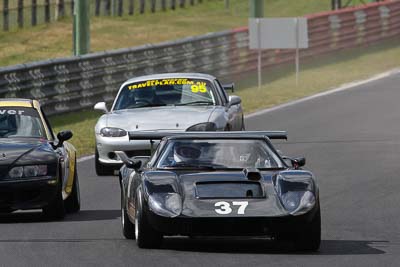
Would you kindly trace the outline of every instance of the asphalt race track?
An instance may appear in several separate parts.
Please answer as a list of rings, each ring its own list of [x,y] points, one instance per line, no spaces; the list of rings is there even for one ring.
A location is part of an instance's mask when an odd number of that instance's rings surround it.
[[[277,145],[285,154],[293,156],[307,156],[308,167],[316,174],[320,187],[322,214],[322,245],[319,253],[305,254],[291,252],[282,244],[277,245],[267,240],[244,240],[168,238],[160,250],[139,250],[134,241],[125,240],[121,233],[119,204],[120,198],[117,179],[113,177],[96,177],[92,159],[79,164],[82,202],[82,211],[75,215],[68,215],[63,222],[46,222],[39,212],[26,212],[0,216],[0,266],[178,266],[381,266],[400,266],[400,74],[361,86],[293,105],[261,115],[248,118],[246,122],[248,130],[288,130],[290,141]]]

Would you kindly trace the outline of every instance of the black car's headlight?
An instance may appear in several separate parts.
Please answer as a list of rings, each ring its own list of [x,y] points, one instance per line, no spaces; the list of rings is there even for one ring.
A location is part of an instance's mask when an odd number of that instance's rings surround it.
[[[182,200],[180,195],[176,193],[154,193],[150,195],[149,194],[148,202],[150,210],[157,214],[158,215],[171,218],[176,217],[180,215],[182,211]]]
[[[46,176],[48,172],[48,170],[47,165],[30,165],[26,166],[18,166],[14,167],[10,170],[8,174],[10,178],[25,178],[42,176]]]
[[[275,188],[277,193],[283,205],[288,212],[293,215],[301,215],[306,213],[314,207],[316,203],[316,199],[314,185],[311,175],[292,175],[286,174],[282,175],[280,174],[276,177],[275,184]]]
[[[217,129],[216,124],[212,122],[206,122],[204,123],[200,123],[192,126],[186,129],[186,131],[216,131]]]
[[[127,131],[124,130],[119,128],[109,127],[105,127],[100,130],[100,135],[104,137],[122,137],[127,135]]]

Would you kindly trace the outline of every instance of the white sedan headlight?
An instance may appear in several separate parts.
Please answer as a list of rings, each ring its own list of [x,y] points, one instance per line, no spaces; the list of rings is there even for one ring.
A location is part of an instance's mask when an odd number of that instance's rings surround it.
[[[127,135],[127,132],[124,130],[119,128],[109,127],[105,127],[100,130],[100,135],[104,137],[122,137]]]
[[[205,123],[200,123],[192,126],[186,129],[186,131],[190,132],[193,131],[216,131],[217,129],[217,127],[215,123],[211,122],[203,122]]]

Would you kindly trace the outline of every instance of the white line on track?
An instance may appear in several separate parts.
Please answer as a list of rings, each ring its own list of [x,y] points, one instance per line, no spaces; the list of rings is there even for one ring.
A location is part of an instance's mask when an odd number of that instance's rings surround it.
[[[400,73],[400,67],[392,70],[382,73],[375,75],[368,79],[344,84],[336,88],[320,93],[289,102],[276,106],[258,111],[245,116],[245,118],[250,118],[262,115],[271,112],[291,106],[297,104],[311,100],[320,97],[332,94],[352,88],[356,87],[388,77]]]
[[[79,158],[77,161],[79,163],[89,160],[94,158],[94,155],[90,155],[88,156],[84,156]]]
[[[277,110],[290,106],[314,99],[320,97],[332,94],[362,85],[382,79],[390,76],[395,75],[400,73],[400,67],[392,70],[382,73],[375,75],[368,79],[344,84],[336,88],[320,93],[283,104],[269,108],[258,111],[245,116],[245,118],[250,118],[258,116]],[[90,156],[85,156],[78,159],[78,163],[93,159],[95,155],[88,155]]]

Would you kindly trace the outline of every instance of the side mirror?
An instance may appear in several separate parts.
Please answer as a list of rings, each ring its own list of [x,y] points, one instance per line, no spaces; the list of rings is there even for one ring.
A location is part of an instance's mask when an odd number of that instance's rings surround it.
[[[148,156],[139,156],[131,158],[128,157],[124,151],[115,151],[115,152],[118,156],[128,168],[131,168],[135,170],[136,171],[138,171],[149,161],[150,157]]]
[[[136,156],[132,158],[133,161],[138,162],[140,163],[140,167],[137,169],[145,167],[150,160],[151,157],[149,156]]]
[[[241,102],[241,98],[239,96],[231,95],[233,96],[229,96],[229,101],[228,106],[230,107],[235,105],[239,105]]]
[[[99,102],[95,104],[94,109],[94,110],[98,110],[103,112],[106,113],[108,112],[108,110],[105,102]]]
[[[304,157],[294,158],[283,157],[284,161],[289,160],[294,169],[299,169],[301,167],[305,166],[306,162],[306,159]]]
[[[232,92],[234,92],[234,88],[235,84],[233,83],[229,83],[231,84],[226,84],[222,85],[224,89],[224,90],[228,91],[229,90]]]
[[[64,130],[64,131],[59,132],[57,135],[58,142],[57,147],[61,147],[64,141],[66,141],[72,138],[73,135],[72,131],[68,130]]]

